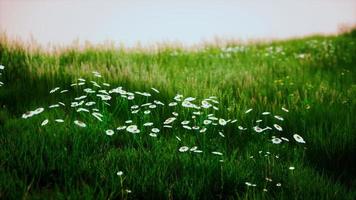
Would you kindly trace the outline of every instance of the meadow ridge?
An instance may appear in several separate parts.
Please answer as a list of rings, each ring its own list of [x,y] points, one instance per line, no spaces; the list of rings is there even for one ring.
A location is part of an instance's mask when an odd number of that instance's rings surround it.
[[[193,49],[165,46],[153,50],[114,48],[93,45],[82,49],[70,47],[51,52],[23,43],[12,41],[2,34],[0,41],[0,199],[356,199],[356,138],[355,131],[356,91],[356,29],[334,36],[314,36],[287,40],[258,42],[243,44],[231,42],[224,45],[206,45]]]

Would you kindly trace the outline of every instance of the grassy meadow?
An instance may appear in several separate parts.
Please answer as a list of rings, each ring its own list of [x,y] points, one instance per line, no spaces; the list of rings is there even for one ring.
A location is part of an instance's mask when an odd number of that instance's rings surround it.
[[[27,44],[10,40],[4,34],[0,40],[0,65],[5,66],[0,71],[0,141],[0,199],[351,199],[356,199],[356,133],[355,129],[356,93],[356,30],[333,36],[315,36],[286,40],[253,42],[244,44],[231,42],[221,45],[204,45],[198,48],[186,48],[164,45],[150,49],[139,48],[131,49],[89,45],[85,48],[67,47],[48,52]]]

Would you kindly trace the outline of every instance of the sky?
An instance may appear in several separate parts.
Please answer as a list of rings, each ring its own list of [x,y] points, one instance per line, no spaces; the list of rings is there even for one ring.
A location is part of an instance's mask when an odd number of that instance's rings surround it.
[[[78,39],[83,42],[87,40],[93,43],[101,43],[109,40],[129,46],[135,45],[139,42],[144,45],[159,42],[180,42],[184,44],[191,45],[206,41],[212,40],[216,37],[230,39],[259,39],[296,37],[318,33],[325,34],[335,34],[341,25],[356,25],[356,0],[178,0],[174,1],[170,0],[108,0],[104,1],[94,0],[0,0],[0,32],[5,32],[10,37],[28,40],[32,37],[41,44],[69,44]]]

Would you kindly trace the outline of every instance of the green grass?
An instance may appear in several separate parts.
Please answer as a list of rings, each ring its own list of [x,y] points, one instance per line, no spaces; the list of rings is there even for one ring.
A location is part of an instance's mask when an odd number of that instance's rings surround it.
[[[175,47],[162,47],[154,51],[139,49],[129,50],[90,46],[82,50],[70,48],[47,53],[39,49],[31,49],[23,44],[17,44],[3,36],[0,41],[0,64],[5,66],[0,79],[4,84],[0,89],[0,199],[7,199],[317,199],[356,199],[356,137],[355,133],[356,89],[356,30],[337,36],[317,36],[290,40],[244,44],[229,44],[225,47],[209,46],[199,49],[183,49]],[[85,87],[93,88],[91,84],[78,87],[69,86],[78,78],[110,83],[107,90],[121,86],[127,91],[146,91],[152,94],[150,98],[138,96],[131,102],[115,94],[110,101],[111,106],[106,106],[92,94],[88,97],[97,102],[96,106],[104,116],[102,123],[85,113],[78,113],[68,105],[76,97],[81,96]],[[181,120],[190,118],[193,110],[179,106],[174,108],[166,106],[177,93],[199,99],[217,96],[219,110],[208,109],[195,122],[201,125],[207,114],[213,113],[218,117],[226,119],[237,119],[237,123],[224,126],[210,126],[205,134],[184,129],[180,125]],[[167,104],[154,109],[148,116],[141,113],[131,115],[130,106],[154,101],[159,100]],[[256,119],[263,119],[262,127],[276,123],[283,127],[282,133],[275,130],[260,134],[252,130]],[[132,119],[142,132],[136,134],[115,130],[128,119]],[[174,111],[180,114],[172,129],[162,128],[162,122]],[[161,130],[156,138],[148,136],[149,130],[141,125],[150,120]],[[44,106],[45,112],[28,119],[21,119],[22,113]],[[198,146],[204,153],[178,152],[179,147],[184,146]],[[277,145],[271,142],[272,136],[282,136],[291,140]],[[55,93],[50,95],[48,91],[57,86],[70,91],[63,94]],[[260,116],[264,110],[283,117],[285,121],[279,121],[271,116]],[[296,132],[305,139],[306,144],[296,143],[292,136]],[[65,102],[67,107],[51,109],[47,107],[60,101]],[[85,129],[72,124],[76,118],[88,124]],[[112,137],[105,134],[106,129],[114,129],[115,133]],[[96,79],[92,73],[94,69],[104,76]],[[61,124],[53,122],[57,118],[62,118],[66,121]],[[40,125],[44,119],[49,119],[50,123],[45,126]],[[238,130],[239,124],[249,129],[245,131]],[[257,187],[248,187],[245,182],[255,183]],[[215,155],[211,151],[223,152],[223,156]],[[160,90],[159,94],[152,91],[151,86]],[[282,107],[289,108],[289,113],[283,112]],[[248,108],[254,108],[250,113],[244,114]],[[116,175],[117,171],[123,171],[123,176]],[[219,136],[218,131],[222,131],[225,137]],[[266,181],[266,177],[271,178],[272,182]],[[295,170],[288,170],[293,165]],[[127,194],[126,189],[133,191]]]

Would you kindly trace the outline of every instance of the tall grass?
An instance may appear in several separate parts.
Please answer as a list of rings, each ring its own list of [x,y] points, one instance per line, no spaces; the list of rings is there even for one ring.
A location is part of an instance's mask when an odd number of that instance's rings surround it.
[[[228,43],[225,47],[208,46],[193,50],[166,46],[153,51],[116,49],[92,46],[82,49],[68,48],[49,53],[37,48],[29,48],[3,37],[0,41],[0,63],[6,67],[0,77],[4,84],[0,89],[0,197],[4,199],[60,199],[64,198],[83,199],[287,199],[354,199],[356,195],[356,157],[355,112],[356,38],[354,32],[335,36],[317,36],[291,40],[243,44]],[[218,111],[214,111],[215,115],[227,119],[237,119],[237,123],[221,128],[213,128],[206,134],[197,134],[178,127],[171,129],[162,129],[157,138],[150,137],[142,124],[148,120],[156,123],[164,121],[174,111],[186,118],[191,116],[191,111],[182,107],[173,108],[159,107],[153,114],[133,116],[129,110],[134,103],[113,97],[110,107],[100,104],[100,109],[105,115],[103,123],[68,109],[46,112],[28,119],[22,119],[21,115],[26,111],[48,106],[59,101],[69,102],[80,95],[83,88],[69,87],[78,78],[108,82],[113,87],[121,86],[128,91],[149,91],[154,95],[151,100],[156,99],[168,104],[177,93],[202,99],[214,95],[220,102]],[[284,117],[282,133],[258,134],[252,129],[257,119],[263,119],[265,124],[271,126],[277,120],[260,115],[264,110]],[[134,120],[142,130],[138,135],[116,131],[112,137],[105,135],[105,129],[115,129],[129,119]],[[196,145],[204,151],[200,154],[179,152],[179,148],[184,145],[191,147]],[[277,145],[270,142],[271,135],[281,134],[291,140]],[[64,95],[49,95],[48,91],[57,86],[70,91]],[[72,124],[75,118],[84,119],[89,127],[83,129]],[[306,145],[297,144],[292,137],[296,132],[306,140]],[[92,74],[94,70],[102,73],[103,79],[95,79]],[[63,124],[56,124],[52,121],[60,116],[66,120]],[[135,98],[135,104],[143,104],[148,98]],[[39,126],[45,118],[51,119],[48,126]],[[223,156],[213,155],[210,151],[221,151]],[[159,95],[152,92],[151,87],[160,89]],[[249,128],[245,132],[238,129],[239,125]],[[245,182],[254,183],[257,187],[248,187]],[[225,137],[220,137],[217,131],[223,131]],[[248,108],[254,108],[249,114],[244,113]],[[289,113],[283,112],[282,107],[289,108]],[[117,175],[117,171],[124,171],[122,176]],[[294,166],[296,170],[290,170],[289,166]],[[175,136],[179,136],[182,141],[178,141]],[[127,194],[126,188],[133,192]]]

